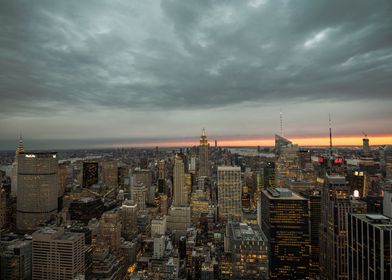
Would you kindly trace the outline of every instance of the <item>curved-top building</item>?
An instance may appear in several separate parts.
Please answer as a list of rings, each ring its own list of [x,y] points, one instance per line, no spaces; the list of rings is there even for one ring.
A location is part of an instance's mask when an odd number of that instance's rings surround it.
[[[45,222],[57,213],[58,203],[58,163],[57,154],[53,152],[43,152],[31,153],[25,152],[18,155],[18,159],[17,214],[16,226],[19,231],[34,231],[37,225]]]

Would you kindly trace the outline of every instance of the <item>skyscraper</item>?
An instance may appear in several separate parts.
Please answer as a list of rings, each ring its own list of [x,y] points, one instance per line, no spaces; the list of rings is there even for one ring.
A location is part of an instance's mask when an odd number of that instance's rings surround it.
[[[199,167],[198,176],[209,176],[209,168],[208,164],[209,150],[209,146],[208,141],[205,130],[203,127],[202,133],[200,138],[199,153]]]
[[[392,146],[387,146],[385,149],[384,153],[385,161],[386,179],[392,179]]]
[[[32,267],[32,245],[31,241],[24,241],[18,240],[7,246],[0,252],[0,279],[18,279],[27,280],[31,279]]]
[[[225,220],[232,219],[230,220],[241,221],[241,188],[242,190],[241,181],[241,167],[223,166],[218,166],[218,203],[219,219]]]
[[[234,222],[229,222],[226,227],[225,242],[225,252],[229,253],[231,257],[232,267],[232,279],[268,279],[268,241],[261,229],[259,225]]]
[[[12,169],[11,188],[11,196],[15,197],[17,194],[17,188],[18,170],[18,158],[19,154],[24,153],[24,146],[22,137],[20,134],[18,146],[16,150],[15,156],[15,160],[13,164],[12,165]]]
[[[88,188],[95,184],[97,184],[99,179],[98,176],[98,162],[94,162],[90,161],[88,162],[83,162],[83,178],[82,183],[83,187],[87,187]]]
[[[348,184],[345,177],[341,176],[327,176],[321,192],[321,207],[320,238],[320,275],[321,279],[348,279],[347,236],[347,214],[352,213],[356,214],[366,213],[366,203],[352,198],[353,193]]]
[[[310,238],[310,254],[309,273],[310,279],[314,279],[319,276],[320,271],[319,264],[319,256],[320,252],[319,247],[319,233],[321,214],[321,202],[320,191],[316,190],[305,191],[300,193],[300,195],[309,200],[309,204],[308,202],[309,208],[309,216]]]
[[[363,140],[363,155],[369,155],[370,153],[369,139],[368,139],[365,134],[365,138],[361,139]]]
[[[261,196],[260,210],[261,212],[261,226],[262,230],[266,235],[270,245],[269,257],[270,275],[270,279],[308,279],[309,275],[309,252],[310,246],[308,200],[288,189],[280,188],[275,189],[269,189],[262,191]]]
[[[174,189],[173,206],[187,206],[189,205],[188,200],[188,196],[185,187],[185,173],[183,160],[180,157],[176,157],[175,160],[173,173]]]
[[[37,225],[45,222],[57,213],[58,203],[58,165],[57,154],[53,152],[41,152],[37,153],[20,153],[18,156],[18,176],[17,199],[17,229],[20,231],[31,231],[35,230]]]
[[[392,251],[392,219],[386,217],[378,214],[348,214],[348,279],[354,280],[358,279],[381,280],[392,279],[392,265],[391,261]]]
[[[84,275],[85,269],[85,251],[84,234],[82,233],[64,232],[64,228],[43,228],[33,233],[32,238],[32,280],[45,279],[49,280],[56,279],[75,279],[77,276]]]
[[[273,162],[267,162],[264,167],[263,170],[263,183],[264,189],[269,188],[274,188],[275,186],[275,163]]]
[[[111,252],[118,252],[120,247],[121,230],[122,228],[121,218],[118,211],[113,210],[104,213],[101,218],[99,222],[98,232],[97,239],[97,248],[104,249],[108,248]]]

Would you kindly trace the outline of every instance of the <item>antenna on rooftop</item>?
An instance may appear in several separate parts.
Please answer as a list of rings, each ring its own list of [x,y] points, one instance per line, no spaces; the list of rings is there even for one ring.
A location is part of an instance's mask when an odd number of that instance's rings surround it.
[[[331,121],[331,115],[329,112],[329,129],[330,145],[330,149],[329,153],[330,151],[330,155],[332,158],[332,136]]]
[[[281,108],[280,109],[280,136],[284,137],[283,136],[283,114]]]

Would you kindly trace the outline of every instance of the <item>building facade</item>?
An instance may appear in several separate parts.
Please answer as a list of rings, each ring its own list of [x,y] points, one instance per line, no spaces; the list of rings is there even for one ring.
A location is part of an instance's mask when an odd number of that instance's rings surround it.
[[[241,182],[241,171],[240,167],[224,166],[219,166],[218,169],[218,207],[219,219],[224,220],[232,219],[230,220],[240,221],[242,216],[241,195],[241,191],[242,187]]]
[[[85,249],[84,234],[78,233],[64,232],[64,228],[43,228],[33,233],[32,238],[32,280],[44,279],[51,280],[70,279],[74,279],[79,276],[83,276],[85,272]]]
[[[347,236],[347,215],[351,213],[356,214],[366,213],[366,203],[352,198],[352,192],[344,176],[327,176],[321,192],[321,202],[320,241],[320,278],[325,280],[332,279],[348,279]]]
[[[226,227],[225,242],[225,252],[231,254],[232,272],[232,279],[268,279],[268,241],[261,229],[259,225],[234,222],[228,222]]]
[[[392,265],[391,261],[392,255],[392,219],[379,214],[348,214],[348,268],[349,275],[348,279],[356,280],[357,279],[380,280],[392,279]]]
[[[269,242],[270,246],[269,263],[270,271],[269,275],[270,279],[308,279],[309,275],[309,258],[310,245],[308,200],[297,194],[287,189],[279,188],[274,189],[269,189],[262,191],[260,207],[261,215],[261,227]]]
[[[58,165],[57,154],[52,152],[41,152],[39,153],[22,153],[18,155],[18,176],[17,199],[17,229],[20,231],[34,231],[37,225],[44,223],[56,215],[58,207]]]
[[[208,163],[209,153],[209,147],[208,140],[206,134],[205,129],[203,129],[200,139],[199,152],[199,163],[198,176],[209,176],[209,167]]]

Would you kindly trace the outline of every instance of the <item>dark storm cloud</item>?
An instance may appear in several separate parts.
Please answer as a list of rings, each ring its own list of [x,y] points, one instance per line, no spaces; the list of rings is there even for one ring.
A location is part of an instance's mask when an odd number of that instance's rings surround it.
[[[391,1],[261,1],[213,1],[209,0],[187,1],[180,0],[146,1],[2,1],[0,12],[0,114],[35,114],[55,110],[61,113],[61,109],[91,110],[96,107],[128,108],[137,110],[147,107],[159,109],[194,108],[211,108],[245,102],[300,102],[318,100],[391,99],[392,73],[392,7]]]

